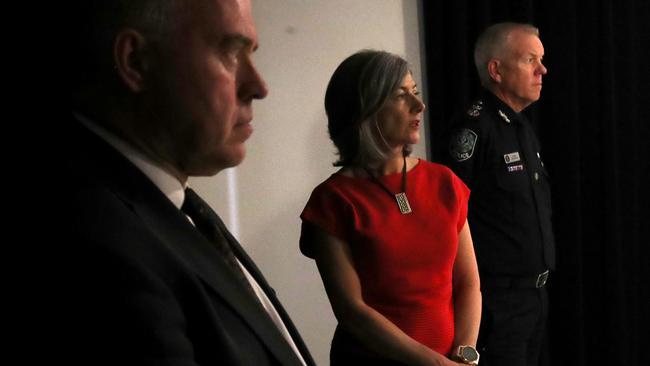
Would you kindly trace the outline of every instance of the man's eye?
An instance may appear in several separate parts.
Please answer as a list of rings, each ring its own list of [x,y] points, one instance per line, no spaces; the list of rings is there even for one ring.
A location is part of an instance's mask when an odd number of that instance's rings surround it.
[[[240,48],[234,47],[235,46],[228,48],[227,53],[228,57],[235,59],[237,58],[240,52]]]
[[[240,53],[235,49],[227,49],[226,51],[221,54],[226,63],[230,65],[234,65],[238,63]]]

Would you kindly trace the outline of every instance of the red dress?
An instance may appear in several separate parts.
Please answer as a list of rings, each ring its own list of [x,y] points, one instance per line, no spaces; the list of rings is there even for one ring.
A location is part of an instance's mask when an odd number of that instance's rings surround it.
[[[329,233],[347,242],[350,247],[355,267],[360,279],[364,302],[385,316],[411,337],[441,354],[447,355],[450,351],[454,336],[454,317],[452,291],[452,271],[458,245],[458,234],[466,220],[469,191],[465,184],[446,167],[438,164],[420,160],[418,164],[407,173],[407,194],[413,213],[401,214],[394,197],[390,196],[378,184],[367,179],[348,177],[335,173],[314,189],[308,202],[301,215],[302,220],[312,223]],[[393,192],[399,192],[401,185],[401,172],[378,178]],[[311,256],[307,243],[301,243],[301,249],[306,256]]]

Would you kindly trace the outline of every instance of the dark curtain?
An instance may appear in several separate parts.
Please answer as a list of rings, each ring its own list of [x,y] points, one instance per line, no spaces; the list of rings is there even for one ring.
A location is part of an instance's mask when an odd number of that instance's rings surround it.
[[[546,54],[544,60],[549,72],[545,77],[541,99],[526,111],[538,134],[552,182],[555,233],[557,240],[557,269],[551,276],[549,283],[551,310],[544,365],[650,365],[649,281],[650,277],[648,212],[650,208],[648,148],[650,137],[650,1],[640,0],[547,1],[463,0],[445,1],[425,0],[420,2],[425,48],[426,100],[428,111],[431,153],[434,159],[440,143],[440,134],[454,113],[460,113],[478,93],[479,83],[473,63],[473,44],[480,31],[490,24],[503,21],[527,22],[539,27]]]

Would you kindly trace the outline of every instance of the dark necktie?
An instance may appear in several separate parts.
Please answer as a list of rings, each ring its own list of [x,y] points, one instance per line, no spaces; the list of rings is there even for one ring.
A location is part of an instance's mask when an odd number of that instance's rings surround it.
[[[185,199],[181,208],[181,211],[191,218],[197,228],[210,242],[214,244],[234,274],[239,278],[242,285],[253,295],[258,299],[251,285],[240,266],[224,233],[227,229],[219,217],[190,187],[185,190]]]

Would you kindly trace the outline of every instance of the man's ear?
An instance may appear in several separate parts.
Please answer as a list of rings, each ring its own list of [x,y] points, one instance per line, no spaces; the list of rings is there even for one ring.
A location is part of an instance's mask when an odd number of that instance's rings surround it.
[[[146,86],[145,77],[148,65],[146,46],[146,39],[141,33],[133,29],[124,29],[116,36],[113,51],[114,67],[120,78],[129,90],[136,93],[144,90]]]
[[[499,69],[500,63],[500,61],[496,59],[493,59],[488,62],[487,66],[488,74],[490,75],[491,79],[495,81],[496,83],[500,83],[502,80],[502,76]]]

